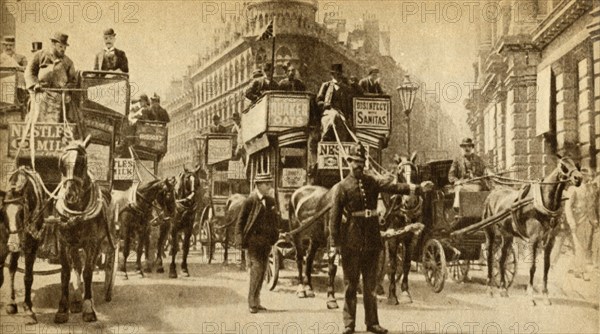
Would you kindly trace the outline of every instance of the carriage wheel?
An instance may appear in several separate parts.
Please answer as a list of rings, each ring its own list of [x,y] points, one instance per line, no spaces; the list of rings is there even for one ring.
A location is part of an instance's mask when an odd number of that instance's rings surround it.
[[[507,257],[505,263],[505,275],[506,287],[509,288],[512,284],[516,275],[517,271],[517,256],[514,247],[511,247],[510,251],[507,253]],[[500,260],[501,250],[503,242],[502,243],[494,245],[494,251],[493,268],[492,273],[495,286],[499,288],[501,287],[500,268],[499,264]]]
[[[423,261],[422,259],[424,273],[427,283],[432,287],[434,292],[439,293],[443,289],[447,273],[446,259],[442,244],[437,239],[429,239],[425,245],[423,252]]]
[[[281,260],[281,254],[278,247],[274,244],[269,255],[268,264],[264,279],[267,286],[271,292],[276,286],[278,281],[279,276],[279,272]]]
[[[451,277],[455,282],[460,283],[464,282],[468,274],[470,267],[470,261],[468,260],[456,260],[458,261],[454,261],[449,265],[450,273]]]
[[[106,255],[105,266],[105,281],[104,285],[105,297],[105,301],[110,302],[112,299],[114,289],[114,285],[117,272],[118,264],[118,258],[117,254],[119,254],[119,242],[117,242],[114,249],[110,248]]]
[[[211,264],[212,262],[215,244],[213,236],[214,236],[213,232],[212,221],[213,213],[211,207],[207,207],[203,211],[200,224],[201,224],[200,231],[200,240],[202,247],[204,256],[207,263]]]

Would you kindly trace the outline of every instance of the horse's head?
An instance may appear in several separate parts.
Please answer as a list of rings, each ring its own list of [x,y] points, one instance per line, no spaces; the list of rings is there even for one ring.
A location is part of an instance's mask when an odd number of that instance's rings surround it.
[[[156,196],[156,201],[162,210],[165,216],[170,218],[174,216],[175,210],[175,186],[176,182],[175,178],[170,177],[160,181],[156,185],[157,189]]]
[[[579,164],[574,162],[571,158],[567,157],[562,157],[557,155],[559,159],[557,168],[559,181],[566,182],[570,182],[573,186],[579,187],[583,180],[583,175]]]
[[[77,205],[81,200],[84,194],[85,188],[89,183],[89,179],[87,169],[87,162],[86,149],[90,142],[90,135],[84,141],[75,141],[71,143],[66,147],[64,152],[59,161],[59,168],[61,175],[61,179],[65,203],[69,206]]]
[[[200,189],[200,181],[197,174],[198,170],[193,171],[189,171],[184,168],[184,171],[179,174],[176,180],[175,185],[175,195],[177,199],[189,199],[189,201],[193,201],[196,194]]]
[[[397,165],[396,170],[396,174],[398,182],[416,184],[414,183],[419,183],[419,178],[420,178],[418,165],[417,167],[416,163],[417,153],[415,152],[409,157],[394,155],[394,161]]]

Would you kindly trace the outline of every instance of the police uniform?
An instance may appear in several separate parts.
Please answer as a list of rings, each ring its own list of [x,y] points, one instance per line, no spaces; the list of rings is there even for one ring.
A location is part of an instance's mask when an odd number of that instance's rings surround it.
[[[377,302],[376,291],[378,258],[383,245],[379,229],[379,221],[376,213],[377,201],[380,192],[408,195],[412,193],[421,194],[420,186],[399,183],[364,172],[362,177],[358,178],[351,173],[344,179],[334,186],[334,201],[331,209],[329,225],[332,247],[341,248],[341,260],[344,273],[345,293],[345,300],[343,314],[344,325],[350,334],[355,328],[356,307],[357,301],[356,295],[360,277],[362,273],[364,285],[363,297],[364,295],[365,320],[368,330],[384,334],[386,330],[380,327],[377,312]],[[365,161],[364,148],[360,145],[351,153],[351,159]],[[342,215],[346,216],[346,221],[342,222]]]

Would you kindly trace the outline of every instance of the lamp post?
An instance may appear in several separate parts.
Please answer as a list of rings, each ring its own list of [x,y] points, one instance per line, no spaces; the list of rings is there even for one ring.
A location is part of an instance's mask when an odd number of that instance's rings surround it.
[[[411,151],[411,141],[410,118],[410,114],[412,110],[414,104],[417,91],[419,88],[418,84],[410,81],[409,75],[405,75],[403,82],[396,88],[399,94],[403,110],[407,118],[407,150],[409,155]]]

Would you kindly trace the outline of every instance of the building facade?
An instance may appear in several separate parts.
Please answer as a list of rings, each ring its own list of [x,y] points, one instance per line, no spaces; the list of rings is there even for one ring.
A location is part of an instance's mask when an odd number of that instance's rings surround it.
[[[294,65],[309,91],[316,94],[324,81],[330,80],[329,70],[332,63],[342,63],[347,77],[355,76],[359,79],[366,76],[369,66],[376,66],[380,68],[382,88],[392,97],[393,115],[393,129],[389,147],[384,155],[384,163],[391,163],[394,153],[406,153],[406,121],[395,89],[406,72],[390,56],[390,33],[380,29],[378,21],[373,17],[365,16],[360,25],[351,31],[346,31],[346,20],[327,18],[324,23],[317,22],[317,2],[310,0],[265,0],[247,3],[245,18],[233,16],[221,27],[216,30],[212,49],[199,57],[196,63],[189,66],[185,79],[189,81],[190,90],[180,93],[187,96],[191,94],[191,131],[184,130],[188,139],[206,131],[210,125],[213,115],[219,115],[227,127],[232,125],[231,117],[234,112],[240,113],[249,106],[249,101],[245,99],[244,92],[251,83],[253,70],[272,60],[273,39],[256,41],[272,21],[275,37],[275,67],[274,78],[277,82],[286,76],[282,66],[287,63]],[[444,151],[458,147],[450,118],[434,103],[417,101],[411,119],[413,134],[428,134],[413,138],[413,148],[429,152]],[[188,148],[169,144],[169,150],[163,162],[169,163],[170,155],[181,156],[180,151]],[[188,113],[176,105],[166,104],[167,110],[174,116],[175,112]],[[180,133],[169,128],[169,136],[179,137]],[[442,132],[439,124],[447,124],[447,132]],[[445,139],[439,137],[445,133]]]
[[[472,92],[466,106],[469,110],[468,122],[478,144],[477,151],[486,157],[491,165],[499,170],[516,169],[520,177],[532,179],[543,177],[556,167],[556,154],[570,156],[581,161],[582,167],[599,171],[600,124],[600,10],[598,1],[584,0],[485,0],[501,10],[497,20],[481,20],[478,25],[479,55],[474,67],[477,86]]]

